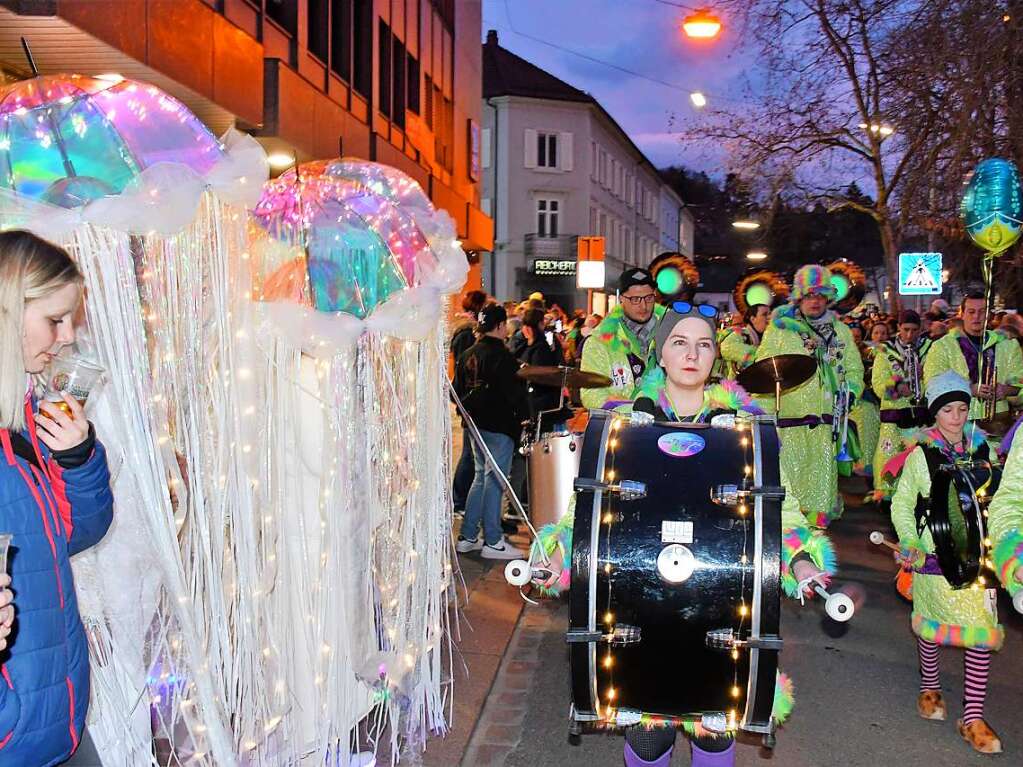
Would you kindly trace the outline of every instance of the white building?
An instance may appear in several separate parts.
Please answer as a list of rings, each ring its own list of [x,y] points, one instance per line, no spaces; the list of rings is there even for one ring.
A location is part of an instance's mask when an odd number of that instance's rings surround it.
[[[537,290],[565,309],[585,307],[585,293],[575,287],[576,239],[580,236],[606,237],[606,289],[613,293],[620,272],[631,266],[646,265],[662,250],[679,250],[692,256],[692,220],[678,196],[666,189],[656,169],[595,99],[499,46],[496,31],[489,31],[483,50],[482,207],[495,221],[495,252],[483,255],[483,288],[501,300],[517,300]],[[671,208],[668,222],[662,222],[664,209]]]
[[[668,185],[662,184],[660,188],[660,243],[662,251],[678,252],[692,259],[694,255],[694,220],[681,197]]]

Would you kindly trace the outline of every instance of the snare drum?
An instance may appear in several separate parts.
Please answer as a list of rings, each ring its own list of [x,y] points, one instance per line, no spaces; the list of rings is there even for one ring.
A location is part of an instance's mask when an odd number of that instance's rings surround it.
[[[612,413],[593,411],[583,443],[574,523],[569,633],[574,720],[617,725],[633,724],[644,714],[667,718],[670,722],[701,721],[712,729],[740,729],[771,734],[779,639],[781,511],[778,440],[774,426],[765,421],[740,422],[736,428],[657,423],[647,426],[630,426]]]
[[[557,523],[567,512],[579,466],[581,452],[582,434],[562,433],[544,434],[529,446],[528,473],[530,519],[537,529],[549,523]]]

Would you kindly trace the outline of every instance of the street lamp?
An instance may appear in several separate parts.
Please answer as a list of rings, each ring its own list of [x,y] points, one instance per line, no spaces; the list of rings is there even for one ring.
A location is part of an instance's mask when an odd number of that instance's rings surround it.
[[[768,253],[761,251],[749,251],[746,256],[748,260],[757,262],[765,260],[768,258]]]
[[[732,226],[737,229],[747,231],[752,231],[760,228],[760,223],[752,219],[739,219],[732,222]]]
[[[891,126],[882,122],[873,122],[869,123],[860,123],[858,127],[862,130],[878,135],[883,139],[893,134],[896,130]]]
[[[691,101],[696,108],[701,108],[707,105],[707,99],[703,93],[699,91],[695,91],[690,94]]]
[[[722,26],[721,20],[707,9],[699,9],[686,17],[683,22],[683,30],[688,37],[694,39],[703,39],[707,40],[716,38],[720,33]]]

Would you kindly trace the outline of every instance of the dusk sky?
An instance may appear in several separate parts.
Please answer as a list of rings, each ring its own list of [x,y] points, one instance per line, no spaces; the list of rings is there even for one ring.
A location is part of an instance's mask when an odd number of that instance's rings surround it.
[[[683,148],[671,124],[673,115],[685,117],[693,113],[688,93],[697,89],[718,100],[738,93],[744,69],[751,64],[747,57],[732,54],[736,39],[725,31],[718,40],[708,44],[687,40],[680,29],[686,11],[665,0],[483,0],[483,37],[488,29],[498,30],[500,45],[574,86],[593,95],[620,124],[657,167],[680,164],[713,172],[720,169],[721,157],[712,151]],[[678,87],[659,84],[529,39],[527,35]]]

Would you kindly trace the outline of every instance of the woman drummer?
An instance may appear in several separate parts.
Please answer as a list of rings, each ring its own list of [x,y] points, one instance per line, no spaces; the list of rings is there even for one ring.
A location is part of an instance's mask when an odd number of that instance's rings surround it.
[[[991,489],[992,474],[998,475],[983,432],[972,423],[967,426],[971,398],[970,383],[958,373],[948,371],[932,378],[926,386],[927,408],[937,424],[918,435],[917,444],[887,464],[893,474],[901,468],[890,511],[902,548],[895,558],[913,573],[913,599],[912,628],[917,637],[921,683],[917,703],[918,715],[927,720],[945,720],[947,715],[938,675],[938,647],[942,645],[965,648],[963,716],[956,724],[960,735],[979,753],[1001,753],[1001,741],[983,718],[991,653],[1001,648],[1005,633],[997,618],[995,595],[985,585],[978,572],[957,567],[955,560],[968,561],[972,522],[977,560],[981,560],[980,543],[985,536],[976,498]],[[933,486],[942,474],[942,486],[952,477],[947,498],[932,497]]]
[[[715,337],[717,309],[708,305],[696,305],[679,301],[670,306],[656,329],[656,346],[659,368],[644,386],[632,410],[651,413],[658,420],[700,423],[709,422],[717,416],[733,415],[740,411],[750,414],[762,412],[739,385],[729,380],[706,386],[717,353]],[[795,496],[789,493],[782,507],[782,587],[790,597],[811,596],[814,582],[825,584],[835,569],[835,557],[830,543],[824,534],[810,531]],[[625,763],[629,767],[666,767],[670,762],[676,734],[674,729],[633,727],[626,732]],[[551,557],[553,575],[544,585],[548,593],[557,593],[566,586],[570,564],[559,564],[570,555],[573,515],[569,514],[560,522],[541,531],[540,542]],[[716,736],[697,725],[687,731],[692,739],[692,767],[731,767],[735,762],[735,746],[731,736]]]

